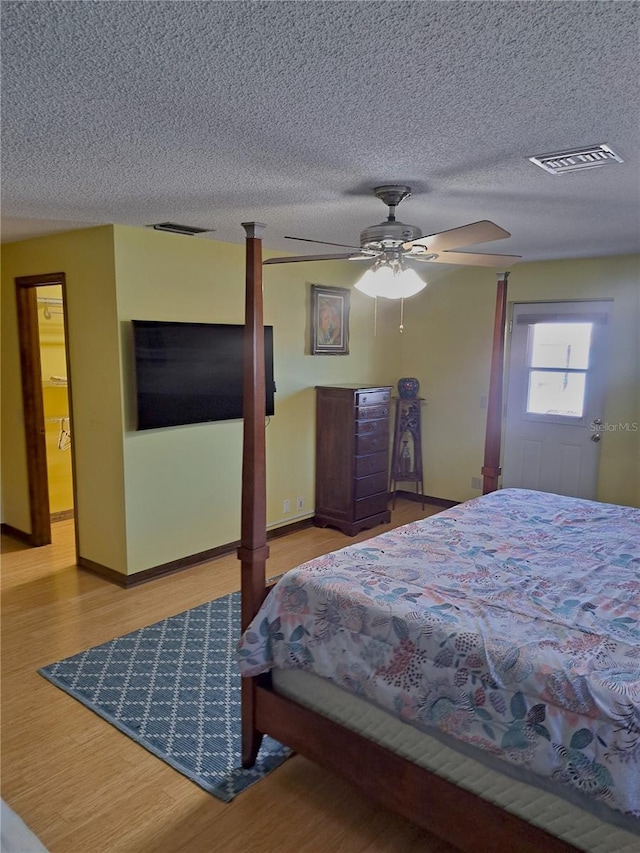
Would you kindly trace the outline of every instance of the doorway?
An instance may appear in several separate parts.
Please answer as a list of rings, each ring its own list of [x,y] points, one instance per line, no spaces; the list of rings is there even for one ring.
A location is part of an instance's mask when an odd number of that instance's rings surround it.
[[[511,343],[509,356],[502,486],[532,489],[596,500],[606,381],[606,339],[611,313],[611,301],[597,301],[538,303],[516,303],[513,308]]]
[[[65,311],[66,283],[64,273],[15,278],[28,479],[31,531],[28,542],[35,547],[51,543],[51,521],[71,517],[75,503],[74,457],[72,444],[71,393],[68,348],[68,325]]]
[[[64,307],[60,285],[40,285],[37,289],[37,301],[45,428],[45,435],[50,515],[52,523],[73,517],[73,488],[71,458],[71,437],[67,371],[64,326]]]

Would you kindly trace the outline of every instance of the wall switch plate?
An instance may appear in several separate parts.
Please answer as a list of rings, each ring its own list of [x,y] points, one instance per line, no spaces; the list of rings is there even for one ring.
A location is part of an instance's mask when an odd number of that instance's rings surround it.
[[[291,500],[287,499],[283,501],[283,513],[286,513],[285,514],[290,512],[290,501]]]
[[[482,487],[482,481],[480,477],[472,477],[471,480],[471,488],[474,489],[480,490]]]
[[[304,505],[304,501],[302,496],[297,498],[296,506],[297,510],[302,510]]]

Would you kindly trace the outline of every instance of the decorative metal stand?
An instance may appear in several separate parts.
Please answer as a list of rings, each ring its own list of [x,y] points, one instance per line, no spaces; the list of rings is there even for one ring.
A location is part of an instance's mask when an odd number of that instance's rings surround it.
[[[390,486],[389,490],[392,494],[392,509],[395,505],[398,482],[416,482],[416,494],[421,495],[422,505],[424,509],[424,493],[421,436],[421,408],[424,398],[420,397],[412,398],[394,398],[395,404],[395,422],[392,452]]]

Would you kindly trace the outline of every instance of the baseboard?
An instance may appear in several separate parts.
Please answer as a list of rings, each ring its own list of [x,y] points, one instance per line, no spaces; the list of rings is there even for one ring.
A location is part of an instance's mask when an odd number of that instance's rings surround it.
[[[285,525],[267,531],[267,540],[269,540],[282,537],[301,530],[307,529],[313,526],[313,515],[305,518],[297,520]]]
[[[83,557],[78,557],[78,565],[84,569],[114,583],[123,588],[131,588],[221,557],[234,553],[240,545],[240,541],[235,541],[214,548],[172,561],[129,575],[125,575],[93,561]],[[267,531],[267,541],[278,538],[313,526],[313,517],[298,520],[286,525]],[[397,495],[408,500],[427,503],[445,508],[455,506],[458,502],[401,490],[398,490]]]
[[[76,562],[77,566],[91,573],[99,576],[121,587],[125,588],[130,585],[127,583],[128,577],[123,574],[101,564],[82,556],[78,556]]]
[[[67,509],[69,510],[64,510],[53,513],[51,513],[50,519],[51,523],[55,523],[66,520],[74,518],[74,509]]]
[[[32,545],[32,535],[16,528],[9,524],[2,522],[0,525],[0,532],[3,534],[15,539],[28,545]]]
[[[240,540],[172,561],[129,575],[125,575],[92,560],[79,556],[76,564],[84,569],[124,588],[130,588],[172,574],[235,552],[240,544]],[[312,518],[299,520],[267,532],[267,540],[281,537],[312,526]]]
[[[85,570],[101,577],[123,588],[130,588],[172,574],[235,552],[241,542],[236,541],[156,566],[131,575],[126,575],[82,556],[78,556],[76,564]],[[267,540],[278,538],[313,526],[313,517],[295,521],[267,532]],[[447,508],[457,505],[458,502],[401,490],[398,490],[397,495],[408,500],[428,503]],[[3,522],[0,526],[1,532],[31,546],[31,535]],[[72,517],[73,510],[55,514],[56,516]],[[55,520],[63,520],[59,517]]]
[[[422,502],[431,504],[445,508],[450,508],[459,504],[461,502],[436,497],[432,496],[419,494],[403,490],[397,490],[396,495],[405,499],[416,502]]]
[[[79,556],[77,562],[80,567],[109,581],[123,588],[129,588],[143,584],[218,558],[234,553],[240,545],[240,541],[235,541],[214,548],[172,561],[129,575],[123,574],[87,558]],[[298,520],[286,525],[267,531],[267,540],[278,538],[313,526],[313,517]],[[409,500],[428,503],[445,508],[455,506],[459,502],[414,493],[398,489],[397,495]]]

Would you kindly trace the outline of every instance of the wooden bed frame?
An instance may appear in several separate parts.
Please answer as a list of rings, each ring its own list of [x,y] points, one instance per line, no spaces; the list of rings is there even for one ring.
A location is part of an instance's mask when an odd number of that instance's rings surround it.
[[[464,851],[502,853],[577,853],[576,848],[381,746],[272,690],[270,675],[242,679],[242,761],[245,768],[253,765],[265,733],[342,777],[369,796]],[[244,423],[241,542],[237,555],[241,562],[242,630],[248,626],[271,588],[265,579],[268,551],[266,531],[265,414],[263,306],[262,283],[262,232],[265,226],[259,223],[243,223],[246,233],[246,284],[244,358]],[[502,372],[507,273],[498,282],[485,458],[483,491],[491,491],[498,487]]]

